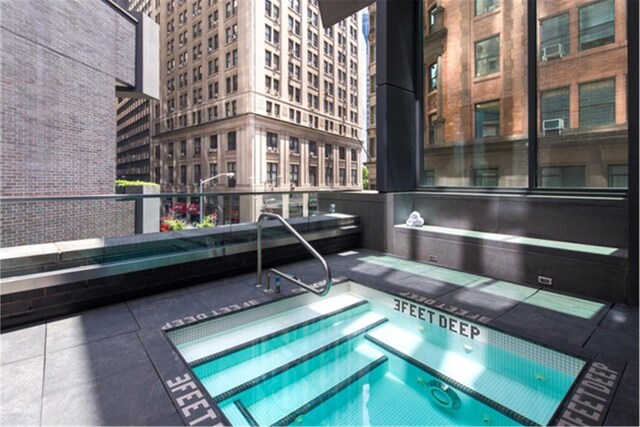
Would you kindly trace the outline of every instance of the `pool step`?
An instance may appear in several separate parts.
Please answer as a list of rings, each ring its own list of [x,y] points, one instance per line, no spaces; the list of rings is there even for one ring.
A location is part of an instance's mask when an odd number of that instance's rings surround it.
[[[292,423],[301,415],[309,411],[387,361],[387,357],[361,338],[348,341],[268,380],[240,394],[232,399],[237,408],[244,408],[241,412],[246,414],[246,423],[250,425],[287,425]]]
[[[266,341],[276,336],[285,334],[299,328],[366,304],[366,300],[351,294],[346,293],[332,297],[326,298],[314,303],[244,325],[227,329],[223,332],[211,335],[203,339],[190,341],[177,346],[187,363],[193,366],[203,363],[252,346],[258,343]]]
[[[554,399],[550,396],[544,395],[520,382],[487,368],[479,363],[453,351],[445,351],[420,337],[395,325],[386,324],[366,334],[365,338],[371,342],[425,371],[442,381],[462,391],[523,425],[543,425],[549,420],[536,420],[536,414],[540,412],[531,405],[532,400],[536,402],[536,407],[543,406],[554,406]]]
[[[278,336],[249,348],[203,364],[193,369],[217,403],[261,383],[340,345],[365,333],[387,321],[384,316],[369,311],[361,312],[359,308],[350,310],[319,322],[298,329],[284,336]]]

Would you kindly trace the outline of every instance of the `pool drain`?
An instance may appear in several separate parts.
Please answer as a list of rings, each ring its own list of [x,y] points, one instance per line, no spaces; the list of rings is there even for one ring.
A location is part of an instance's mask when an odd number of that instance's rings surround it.
[[[445,384],[439,381],[435,380],[430,380],[427,384],[431,396],[436,403],[443,408],[452,409],[459,407],[461,403],[460,399],[456,393],[452,388]]]

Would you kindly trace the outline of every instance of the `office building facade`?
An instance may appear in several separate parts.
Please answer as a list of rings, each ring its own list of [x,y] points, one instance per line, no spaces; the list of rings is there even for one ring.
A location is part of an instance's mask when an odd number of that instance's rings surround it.
[[[369,189],[376,190],[376,100],[376,20],[377,13],[375,2],[368,7],[369,15],[368,50],[368,56],[367,76],[368,80],[367,91],[367,107],[368,111],[367,132],[367,151],[368,157],[364,165],[367,167],[369,175]]]
[[[528,112],[531,107],[527,63],[529,38],[526,1],[477,0],[466,2],[442,0],[429,0],[424,3],[424,93],[424,173],[421,184],[428,186],[495,187],[524,188],[528,187],[528,144],[532,137]],[[537,120],[534,139],[537,145],[536,187],[546,188],[626,188],[628,171],[627,83],[627,50],[625,2],[621,0],[537,1],[536,88]]]
[[[274,197],[234,196],[219,201],[207,197],[206,212],[211,212],[215,205],[223,205],[226,221],[254,221],[262,209],[274,210],[286,216],[298,214],[289,211],[290,199],[299,199],[294,210],[301,213],[308,208],[307,196],[295,192],[329,189],[361,189],[360,141],[362,130],[358,124],[361,116],[358,87],[358,33],[360,25],[355,15],[327,29],[322,29],[317,2],[313,0],[268,0],[251,2],[214,0],[169,0],[158,10],[161,35],[161,106],[154,118],[151,158],[151,179],[161,185],[163,192],[198,193],[200,180],[216,177],[205,185],[204,191],[220,193],[273,191]],[[185,198],[179,202],[195,203],[199,200]],[[234,173],[232,178],[223,174]]]

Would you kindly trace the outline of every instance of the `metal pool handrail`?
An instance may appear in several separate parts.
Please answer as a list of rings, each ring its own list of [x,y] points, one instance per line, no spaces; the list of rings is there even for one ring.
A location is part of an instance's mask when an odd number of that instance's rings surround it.
[[[279,215],[266,212],[262,212],[258,218],[257,225],[257,281],[256,286],[263,287],[261,280],[262,272],[262,223],[267,218],[275,219],[279,221],[321,264],[325,272],[325,285],[323,289],[319,290],[303,282],[298,278],[287,274],[275,269],[270,269],[266,277],[266,286],[265,291],[270,292],[270,280],[272,272],[307,290],[318,296],[324,296],[328,294],[332,285],[332,279],[330,269],[325,259],[287,222]]]

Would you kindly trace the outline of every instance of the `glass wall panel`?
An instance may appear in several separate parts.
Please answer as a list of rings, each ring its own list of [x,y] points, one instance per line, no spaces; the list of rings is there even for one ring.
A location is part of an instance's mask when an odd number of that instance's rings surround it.
[[[425,0],[423,9],[425,14],[424,71],[424,167],[421,184],[425,186],[500,187],[524,187],[528,186],[527,125],[527,0],[511,0],[507,1],[487,0],[466,1],[454,0]],[[551,102],[553,108],[562,108],[556,106],[557,102]]]
[[[537,0],[537,14],[539,43],[537,91],[539,95],[538,110],[538,185],[543,188],[627,188],[628,146],[626,91],[627,76],[626,2],[622,0]]]

